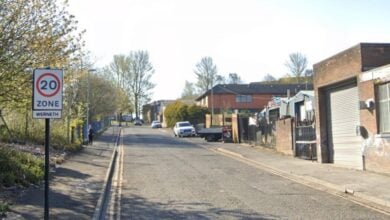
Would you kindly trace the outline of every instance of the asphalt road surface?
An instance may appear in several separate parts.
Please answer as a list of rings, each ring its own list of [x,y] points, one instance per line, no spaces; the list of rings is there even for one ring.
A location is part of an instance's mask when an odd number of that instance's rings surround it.
[[[389,219],[389,216],[383,214],[333,195],[328,194],[272,174],[268,172],[214,152],[202,145],[200,140],[184,138],[174,138],[173,133],[160,129],[154,129],[145,126],[125,128],[123,134],[123,178],[120,199],[120,219]]]

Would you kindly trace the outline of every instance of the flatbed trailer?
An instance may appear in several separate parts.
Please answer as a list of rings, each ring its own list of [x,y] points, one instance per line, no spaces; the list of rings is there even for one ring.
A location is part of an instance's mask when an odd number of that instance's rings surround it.
[[[226,127],[219,127],[203,128],[197,131],[197,135],[203,138],[207,141],[217,141],[222,139],[224,141],[231,141],[231,129],[232,128],[224,126]]]
[[[217,141],[221,139],[222,137],[223,130],[222,127],[214,127],[210,128],[204,128],[198,131],[197,133],[199,136],[203,138],[207,141]]]

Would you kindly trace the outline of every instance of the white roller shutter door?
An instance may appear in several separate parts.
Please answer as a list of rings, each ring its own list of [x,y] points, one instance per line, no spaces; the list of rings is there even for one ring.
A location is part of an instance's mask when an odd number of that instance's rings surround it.
[[[331,138],[330,143],[330,149],[333,149],[333,160],[334,164],[345,167],[357,169],[363,169],[362,153],[361,151],[362,139],[357,131],[357,127],[360,123],[358,90],[356,86],[352,87],[347,87],[340,89],[329,91],[328,95],[330,106],[329,113],[332,114],[328,118],[328,123],[331,123],[329,127],[331,134],[328,136]]]

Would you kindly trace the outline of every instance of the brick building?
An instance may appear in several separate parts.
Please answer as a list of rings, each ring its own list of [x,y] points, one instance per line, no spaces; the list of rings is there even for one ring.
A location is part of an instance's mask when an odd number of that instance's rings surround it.
[[[176,101],[174,100],[159,100],[147,104],[142,107],[143,120],[147,123],[151,123],[152,121],[156,120],[162,123],[163,127],[166,127],[164,113],[166,106]]]
[[[332,163],[340,166],[357,169],[365,169],[378,172],[390,173],[390,121],[389,117],[390,111],[390,60],[390,44],[374,43],[361,43],[314,65],[314,85],[316,100],[316,118],[317,154],[319,162]]]
[[[237,112],[244,111],[257,112],[263,109],[274,96],[286,97],[288,92],[292,95],[297,93],[301,90],[312,89],[312,85],[300,84],[267,84],[251,83],[249,84],[220,84],[215,86],[200,96],[196,100],[198,105],[205,107],[217,114],[223,112]]]

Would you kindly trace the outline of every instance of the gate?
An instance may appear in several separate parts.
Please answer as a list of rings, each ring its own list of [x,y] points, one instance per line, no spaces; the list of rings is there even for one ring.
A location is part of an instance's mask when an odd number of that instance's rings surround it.
[[[269,122],[264,118],[259,118],[256,125],[250,125],[248,116],[238,116],[239,127],[239,141],[242,143],[246,143],[257,146],[261,146],[273,148],[276,146],[276,126],[274,120],[269,120]]]
[[[296,125],[295,130],[295,156],[304,159],[317,160],[316,143],[316,138],[315,125],[314,123],[311,125],[302,125],[294,124]]]
[[[248,117],[238,116],[238,120],[239,134],[239,142],[242,143],[249,143],[249,119]]]

